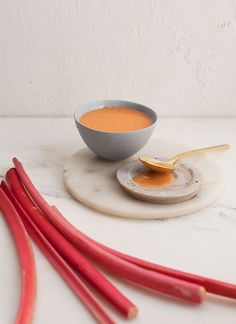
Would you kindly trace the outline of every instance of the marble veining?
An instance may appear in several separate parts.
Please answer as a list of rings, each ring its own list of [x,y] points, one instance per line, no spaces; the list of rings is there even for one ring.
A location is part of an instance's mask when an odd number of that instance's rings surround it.
[[[64,198],[71,199],[71,195],[70,195],[66,192],[59,191],[46,189],[45,190],[41,189],[40,192],[41,194],[45,196],[49,196],[59,198]]]

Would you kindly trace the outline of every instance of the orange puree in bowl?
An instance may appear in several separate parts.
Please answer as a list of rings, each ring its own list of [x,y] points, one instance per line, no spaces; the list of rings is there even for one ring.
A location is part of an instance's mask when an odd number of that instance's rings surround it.
[[[103,131],[114,132],[126,132],[140,129],[145,128],[149,126],[153,123],[152,119],[144,113],[136,110],[124,107],[104,107],[94,110],[90,111],[84,114],[80,119],[80,123],[90,128]]]

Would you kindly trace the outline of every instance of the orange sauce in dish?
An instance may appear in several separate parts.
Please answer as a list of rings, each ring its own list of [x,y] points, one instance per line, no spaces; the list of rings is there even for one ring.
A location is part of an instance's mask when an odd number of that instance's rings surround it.
[[[142,129],[147,127],[153,124],[153,120],[149,116],[142,112],[137,110],[125,107],[102,107],[104,108],[99,108],[88,112],[81,116],[80,123],[90,128],[103,131],[112,132],[128,132],[134,130]]]
[[[132,181],[136,184],[140,186],[147,187],[151,187],[164,186],[170,184],[172,181],[172,172],[156,172],[149,170],[148,171],[144,171],[139,173],[132,178]]]

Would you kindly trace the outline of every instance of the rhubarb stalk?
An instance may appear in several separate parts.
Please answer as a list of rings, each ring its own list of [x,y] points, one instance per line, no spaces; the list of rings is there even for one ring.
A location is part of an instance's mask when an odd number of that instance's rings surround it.
[[[236,299],[236,285],[229,283],[197,275],[167,267],[144,260],[118,251],[108,247],[94,240],[80,231],[71,224],[59,211],[55,205],[50,207],[55,210],[57,214],[57,218],[54,213],[52,220],[53,224],[72,242],[76,242],[81,235],[95,245],[96,245],[113,255],[136,265],[142,268],[163,274],[169,276],[197,284],[203,286],[207,292],[218,295],[234,299]]]
[[[78,236],[80,237],[82,235],[89,241],[110,253],[118,257],[136,265],[142,268],[146,269],[167,275],[176,278],[194,283],[203,286],[207,292],[214,294],[236,299],[236,285],[229,283],[197,275],[167,267],[134,257],[110,248],[100,243],[99,243],[82,233],[64,218],[56,208],[50,207],[56,211],[50,215],[52,216],[50,220],[65,236],[67,232],[67,238],[72,242],[76,241]],[[25,186],[37,204],[45,213],[47,213],[49,206],[42,196],[40,196],[37,190],[32,183],[25,171],[21,163],[14,157],[13,161],[19,175]]]
[[[137,308],[113,285],[82,255],[77,250],[71,243],[67,241],[61,233],[56,229],[52,225],[43,215],[28,195],[17,174],[15,169],[11,168],[6,175],[7,181],[13,193],[37,227],[54,246],[58,251],[85,279],[125,316],[129,318],[134,317],[137,312]]]
[[[55,206],[50,207],[45,200],[41,197],[24,170],[22,164],[18,160],[14,159],[14,163],[16,167],[17,171],[25,185],[28,191],[29,191],[33,198],[45,213],[50,214],[49,219],[57,228],[64,235],[74,244],[82,237],[86,240],[86,239],[102,249],[119,258],[125,260],[142,268],[166,275],[175,278],[191,282],[204,287],[207,292],[218,295],[224,296],[230,298],[236,299],[236,285],[229,283],[193,274],[179,270],[174,269],[157,264],[128,255],[110,248],[92,239],[81,232],[65,219],[63,215],[59,212]],[[48,213],[49,207],[55,211],[51,213]]]
[[[124,279],[136,284],[153,290],[157,292],[161,292],[168,295],[189,301],[199,303],[203,300],[205,293],[204,289],[198,285],[174,278],[140,267],[121,258],[115,255],[95,244],[90,240],[81,232],[74,227],[71,232],[70,226],[67,226],[66,222],[60,221],[58,223],[59,218],[52,214],[49,214],[49,218],[55,227],[76,247],[95,262],[111,272]],[[55,209],[54,205],[51,209]]]
[[[91,259],[118,276],[124,279],[136,284],[170,296],[197,303],[201,303],[205,294],[205,289],[201,286],[156,272],[145,269],[114,255],[89,241],[81,232],[77,231],[73,238],[75,238],[72,242],[78,249],[80,251],[91,258]],[[72,240],[72,236],[70,233],[69,226],[67,226],[60,221],[58,223],[58,213],[42,198],[29,179],[26,174],[22,174],[23,167],[18,161],[14,159],[15,166],[18,168],[18,173],[27,189],[38,206],[44,213],[48,219],[67,239]]]
[[[42,252],[52,265],[65,281],[68,285],[84,304],[88,309],[97,321],[98,323],[105,324],[113,324],[115,323],[108,314],[99,301],[95,296],[88,288],[71,267],[67,263],[55,249],[51,244],[39,230],[25,211],[19,203],[7,185],[3,180],[0,186],[11,202],[14,206],[21,218],[27,230],[31,237]]]
[[[24,226],[16,210],[11,202],[0,187],[0,208],[8,223],[12,233],[13,238],[14,238],[20,262],[21,268],[21,294],[20,301],[16,317],[15,324],[30,324],[32,320],[34,309],[36,293],[36,273],[34,257],[30,241],[28,235]]]

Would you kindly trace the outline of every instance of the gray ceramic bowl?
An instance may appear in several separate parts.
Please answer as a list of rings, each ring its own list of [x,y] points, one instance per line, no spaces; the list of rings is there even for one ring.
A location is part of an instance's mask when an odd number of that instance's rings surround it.
[[[137,103],[119,100],[102,100],[100,101],[92,102],[82,105],[76,109],[74,116],[77,128],[84,142],[96,155],[106,160],[116,161],[125,159],[135,154],[146,144],[152,133],[156,125],[157,115],[152,109]],[[84,113],[105,106],[122,106],[143,112],[153,119],[153,124],[145,128],[127,132],[110,132],[102,131],[86,127],[80,123],[80,118]]]

